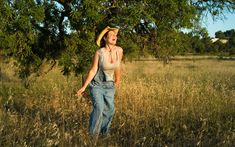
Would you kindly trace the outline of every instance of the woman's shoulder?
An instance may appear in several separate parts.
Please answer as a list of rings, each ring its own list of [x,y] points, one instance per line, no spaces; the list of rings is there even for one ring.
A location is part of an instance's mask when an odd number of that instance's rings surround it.
[[[123,51],[122,47],[118,46],[116,46],[117,50],[119,53],[123,53]]]
[[[100,48],[96,50],[96,54],[101,54],[102,52],[102,48]]]

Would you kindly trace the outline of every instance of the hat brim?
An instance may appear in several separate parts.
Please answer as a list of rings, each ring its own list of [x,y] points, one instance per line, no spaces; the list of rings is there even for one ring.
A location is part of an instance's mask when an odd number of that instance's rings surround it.
[[[96,40],[96,44],[100,47],[100,42],[103,37],[105,34],[106,33],[109,31],[111,31],[115,32],[116,36],[118,33],[119,29],[117,28],[112,28],[108,26],[106,28],[102,30],[100,34],[98,36]]]

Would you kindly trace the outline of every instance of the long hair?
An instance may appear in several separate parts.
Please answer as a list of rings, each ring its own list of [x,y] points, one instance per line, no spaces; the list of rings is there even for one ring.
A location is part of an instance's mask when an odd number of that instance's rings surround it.
[[[105,47],[105,42],[104,37],[106,37],[107,39],[108,33],[110,31],[107,31],[103,36],[100,42],[100,47],[102,47],[100,48]]]

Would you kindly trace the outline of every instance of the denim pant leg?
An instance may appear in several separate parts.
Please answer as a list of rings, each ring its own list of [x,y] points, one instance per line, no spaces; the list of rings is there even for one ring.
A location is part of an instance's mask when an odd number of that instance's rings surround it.
[[[114,86],[113,88],[105,89],[104,90],[104,106],[103,115],[103,119],[101,127],[101,132],[103,135],[107,135],[110,127],[111,123],[114,113],[115,108],[114,107],[114,97],[115,91]]]
[[[98,135],[100,132],[102,123],[103,115],[104,106],[103,91],[100,87],[91,87],[90,89],[91,95],[93,106],[93,110],[91,114],[90,113],[89,127],[89,131],[90,135]]]

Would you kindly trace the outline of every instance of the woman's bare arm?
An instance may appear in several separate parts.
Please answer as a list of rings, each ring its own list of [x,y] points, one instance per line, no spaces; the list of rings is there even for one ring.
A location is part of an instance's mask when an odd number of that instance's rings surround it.
[[[82,87],[82,88],[79,89],[76,95],[79,96],[83,95],[82,94],[85,90],[88,85],[94,77],[97,71],[98,67],[99,54],[97,50],[93,58],[92,66],[88,73],[88,75]]]
[[[119,47],[118,49],[119,61],[118,66],[115,71],[115,87],[119,87],[118,86],[120,82],[121,67],[121,63],[123,55],[123,49]]]

